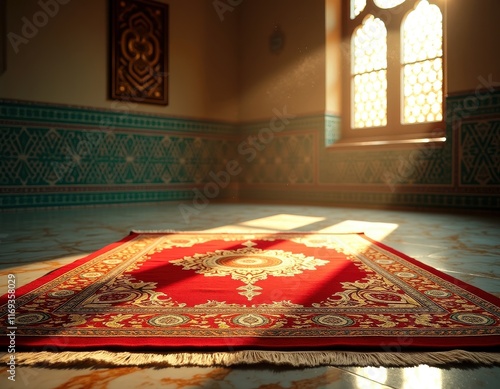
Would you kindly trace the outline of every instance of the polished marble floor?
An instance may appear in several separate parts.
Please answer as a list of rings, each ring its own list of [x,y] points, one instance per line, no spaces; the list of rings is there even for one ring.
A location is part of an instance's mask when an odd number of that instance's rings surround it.
[[[359,209],[296,205],[234,204],[212,204],[195,210],[192,204],[185,204],[188,208],[174,202],[170,203],[49,210],[32,210],[0,213],[0,293],[5,294],[8,274],[15,274],[18,287],[50,271],[96,250],[127,235],[132,230],[161,230],[278,231],[309,230],[361,232],[442,271],[500,297],[500,224],[498,216],[461,214]],[[94,388],[104,389],[137,387],[245,389],[318,388],[354,388],[367,389],[390,388],[430,388],[434,389],[461,388],[497,388],[500,381],[500,368],[441,369],[424,366],[410,368],[349,368],[321,367],[306,369],[278,369],[269,367],[213,368],[190,367],[154,369],[133,367],[116,368],[48,369],[17,366],[15,382],[9,381],[6,369],[0,371],[0,388],[63,388],[67,389]]]

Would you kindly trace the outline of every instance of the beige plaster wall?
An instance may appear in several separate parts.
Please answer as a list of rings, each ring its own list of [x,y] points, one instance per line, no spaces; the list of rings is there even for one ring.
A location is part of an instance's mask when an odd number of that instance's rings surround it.
[[[325,69],[326,79],[326,112],[331,114],[340,115],[342,111],[341,93],[342,55],[341,20],[341,0],[325,0],[326,13],[325,16],[326,54],[326,65]]]
[[[286,105],[289,112],[298,115],[318,114],[325,111],[325,0],[252,0],[243,2],[240,6],[240,29],[241,39],[239,55],[240,61],[240,120],[244,122],[271,117],[273,108],[281,108]],[[276,24],[280,27],[285,37],[284,46],[281,52],[277,54],[271,52],[269,44],[270,37]]]
[[[500,34],[500,0],[479,0],[475,1],[465,0],[447,0],[446,39],[447,87],[448,93],[454,93],[474,90],[478,87],[485,87],[483,80],[494,80],[496,88],[500,88],[500,53],[498,49]]]
[[[118,103],[108,98],[108,22],[107,0],[7,0],[6,30],[22,36],[26,18],[31,21],[43,9],[40,4],[57,2],[59,9],[31,38],[15,47],[7,37],[7,69],[0,77],[0,98],[89,106],[100,108],[121,108],[133,111],[205,119],[243,122],[269,118],[274,108],[287,107],[289,112],[299,115],[325,113],[341,114],[340,82],[341,76],[340,0],[258,0],[244,1],[221,14],[216,11],[213,0],[160,0],[170,4],[169,53],[169,106]],[[474,90],[478,87],[500,87],[500,52],[496,49],[500,32],[500,0],[454,0],[447,3],[446,32],[446,91],[452,93]],[[270,51],[269,40],[275,25],[279,25],[285,36],[285,46],[278,55]]]
[[[133,111],[197,118],[236,121],[238,116],[237,81],[237,17],[229,12],[222,21],[214,8],[211,0],[161,0],[169,4],[170,19],[169,40],[169,106],[143,104],[119,103],[108,100],[108,0],[57,0],[59,5],[57,12],[28,39],[28,43],[12,44],[7,38],[7,70],[0,78],[0,98],[89,106],[101,108],[121,108]],[[31,22],[37,13],[44,12],[38,0],[7,0],[7,31],[23,36],[24,17]],[[40,0],[51,3],[56,0]],[[43,16],[38,21],[43,22]]]

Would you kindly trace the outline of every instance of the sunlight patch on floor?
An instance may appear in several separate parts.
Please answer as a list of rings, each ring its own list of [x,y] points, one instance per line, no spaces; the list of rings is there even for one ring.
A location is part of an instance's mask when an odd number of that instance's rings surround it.
[[[262,218],[250,220],[245,222],[239,223],[239,225],[251,227],[264,228],[269,230],[284,231],[294,230],[294,229],[315,223],[325,220],[325,217],[316,217],[299,215],[287,214],[278,214]]]
[[[432,367],[425,365],[421,365],[414,368],[405,369],[403,372],[403,384],[402,389],[414,389],[425,388],[442,389],[442,373],[440,369]]]
[[[257,228],[248,226],[244,226],[236,224],[230,224],[232,225],[227,225],[219,227],[202,230],[203,232],[220,233],[260,233],[258,232],[265,233],[275,233],[276,230],[264,228]]]
[[[25,265],[14,265],[11,267],[6,267],[0,270],[0,290],[7,291],[8,274],[14,274],[16,282],[16,287],[20,287],[34,280],[47,274],[52,271],[75,261],[86,256],[92,254],[89,252],[87,253],[82,253],[59,258],[51,260],[39,261],[23,264]]]
[[[361,375],[357,376],[356,389],[379,389],[381,384],[386,384],[388,376],[388,369],[383,367],[368,367],[364,368],[359,368]],[[356,374],[360,374],[357,371]]]
[[[344,220],[344,221],[320,230],[317,232],[342,233],[363,233],[369,237],[375,240],[381,241],[390,234],[397,229],[399,225],[394,223],[372,222],[365,221],[359,220]]]

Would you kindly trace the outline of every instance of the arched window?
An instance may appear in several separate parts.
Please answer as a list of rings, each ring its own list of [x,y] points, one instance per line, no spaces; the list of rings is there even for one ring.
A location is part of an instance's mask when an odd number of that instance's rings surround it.
[[[343,58],[345,70],[349,69],[349,77],[343,77],[343,138],[371,138],[376,139],[424,137],[438,129],[444,130],[443,113],[443,22],[444,0],[344,0],[343,33],[344,39],[350,42]]]
[[[402,31],[402,66],[404,99],[403,108],[403,123],[430,122],[442,121],[443,117],[442,105],[443,101],[443,63],[442,58],[443,54],[442,45],[443,34],[442,15],[439,7],[424,0],[419,2],[415,9],[408,14],[403,22]]]
[[[350,2],[350,6],[351,12],[350,10],[351,19],[353,19],[357,16],[365,9],[366,5],[366,0],[353,0],[351,1]]]
[[[383,21],[369,14],[363,21],[362,25],[356,29],[352,37],[352,74],[353,108],[354,112],[352,125],[354,128],[386,126],[387,122],[387,31]]]
[[[405,2],[405,0],[374,0],[375,5],[383,9],[388,9],[393,8]]]

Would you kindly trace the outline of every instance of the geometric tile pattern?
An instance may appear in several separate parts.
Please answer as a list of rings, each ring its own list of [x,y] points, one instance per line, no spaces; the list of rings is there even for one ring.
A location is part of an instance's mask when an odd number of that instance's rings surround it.
[[[500,117],[496,117],[495,120],[485,120],[463,123],[461,127],[460,136],[460,148],[461,152],[460,159],[460,181],[461,185],[480,185],[485,186],[500,185]]]
[[[300,118],[293,119],[288,127],[275,140],[275,148],[271,142],[263,152],[260,160],[256,158],[240,186],[240,198],[252,200],[280,200],[335,203],[340,204],[359,204],[466,208],[479,209],[500,209],[500,91],[491,91],[487,94],[483,91],[479,97],[475,94],[467,94],[448,97],[446,103],[446,142],[441,145],[424,144],[418,149],[350,150],[333,150],[323,146],[332,144],[339,138],[338,125],[340,118],[331,118],[327,115],[315,122],[310,117],[307,125],[299,124]],[[296,131],[301,130],[303,147],[295,148],[288,166],[273,164],[272,160],[296,143]],[[300,180],[290,181],[290,171],[294,163],[304,160],[305,156],[311,156],[312,163],[303,166]],[[311,139],[316,145],[303,139]],[[254,125],[254,134],[259,126]]]
[[[318,115],[306,117],[296,117],[289,120],[280,131],[273,134],[265,143],[259,142],[254,148],[255,152],[251,154],[247,153],[239,156],[241,164],[244,168],[240,182],[248,184],[312,184],[315,180],[315,174],[317,162],[318,138],[319,140],[318,128],[324,129],[325,121],[325,115]],[[258,134],[269,126],[268,122],[259,122],[241,126],[240,132],[242,136],[240,144],[247,142],[249,138],[259,139]]]
[[[326,184],[330,183],[341,184],[385,184],[389,186],[400,185],[412,185],[417,184],[426,185],[445,184],[451,182],[451,160],[447,149],[425,146],[419,149],[411,149],[377,151],[373,150],[363,152],[357,151],[325,151],[320,170],[320,182]]]
[[[306,134],[292,134],[285,136],[277,136],[273,141],[268,144],[264,150],[258,151],[253,162],[245,165],[242,182],[249,183],[288,183],[297,184],[312,183],[314,179],[314,154],[316,139],[314,132]]]
[[[315,121],[310,118],[308,124],[300,123],[301,118],[293,119],[288,127],[262,150],[258,154],[246,170],[244,183],[272,183],[309,184],[314,182],[314,178],[317,174],[319,184],[345,185],[350,184],[365,185],[376,184],[391,187],[395,185],[449,185],[452,181],[452,146],[450,141],[442,147],[424,145],[418,149],[351,151],[329,150],[324,145],[332,144],[339,139],[340,118],[329,115]],[[266,123],[262,122],[250,131],[246,128],[247,134],[256,134]],[[316,146],[319,135],[324,127],[324,142]],[[300,136],[296,133],[301,129]]]
[[[218,171],[225,167],[225,161],[235,157],[235,148],[229,145],[234,143],[235,126],[229,124],[170,118],[159,116],[53,105],[0,101],[0,208],[35,206],[82,205],[87,204],[188,199],[193,197],[192,187],[210,180],[209,171]]]
[[[324,145],[327,147],[332,145],[336,142],[341,138],[341,120],[339,116],[330,114],[325,114],[325,140]]]
[[[26,186],[37,185],[59,186],[74,185],[108,185],[181,183],[202,182],[210,169],[218,166],[219,158],[227,146],[228,140],[208,139],[165,135],[167,134],[145,135],[137,133],[121,133],[117,131],[106,132],[40,127],[0,126],[0,142],[3,146],[0,152],[0,186]]]
[[[425,185],[450,184],[452,179],[451,156],[451,144],[438,148],[426,144],[419,149],[411,149],[375,151],[337,151],[333,152],[321,146],[315,147],[319,122],[316,128],[308,126],[308,132],[298,135],[292,130],[285,130],[262,150],[246,170],[245,183],[313,183],[317,171],[320,184],[358,184],[362,185],[373,184],[379,184],[391,186],[398,185],[411,185],[418,184]]]

